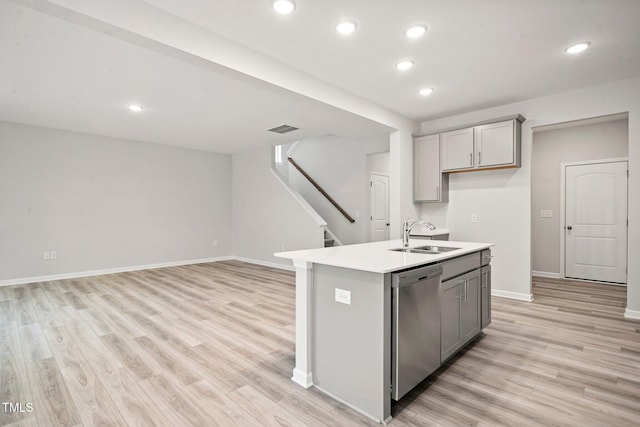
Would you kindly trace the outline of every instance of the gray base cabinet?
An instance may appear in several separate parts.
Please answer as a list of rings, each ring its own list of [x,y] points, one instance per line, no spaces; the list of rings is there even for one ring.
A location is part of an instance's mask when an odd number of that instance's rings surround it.
[[[480,294],[481,270],[480,268],[441,283],[441,361],[442,363],[481,331],[481,305]]]
[[[481,269],[481,327],[484,328],[491,323],[491,266],[487,265]]]

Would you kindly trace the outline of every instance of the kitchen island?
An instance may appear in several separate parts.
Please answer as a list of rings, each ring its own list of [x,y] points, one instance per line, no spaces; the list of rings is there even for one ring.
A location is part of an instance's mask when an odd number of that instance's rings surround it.
[[[436,367],[454,354],[480,332],[490,321],[490,248],[493,244],[447,241],[427,241],[415,239],[409,241],[409,248],[402,248],[402,240],[396,240],[278,253],[274,255],[292,260],[296,270],[296,359],[292,380],[306,388],[313,386],[375,420],[386,423],[390,421],[392,400],[398,400],[406,391],[399,390],[406,368],[399,361],[415,362],[416,358],[405,358],[406,343],[402,343],[402,332],[409,332],[409,343],[422,333],[429,344],[425,350],[436,357]],[[432,272],[416,279],[428,279],[435,290],[424,304],[409,293],[403,298],[403,305],[399,305],[403,277],[417,276],[425,266]],[[434,369],[430,368],[416,380],[421,380]],[[429,244],[430,250],[411,250]]]

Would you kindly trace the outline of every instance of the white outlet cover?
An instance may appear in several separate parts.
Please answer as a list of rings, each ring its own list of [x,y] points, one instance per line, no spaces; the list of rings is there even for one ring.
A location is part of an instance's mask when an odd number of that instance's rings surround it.
[[[477,223],[478,221],[478,215],[476,213],[472,213],[471,216],[471,222],[473,223]]]
[[[350,305],[351,305],[351,293],[350,291],[337,288],[335,288],[335,301],[343,304]]]
[[[50,259],[55,260],[53,259],[57,259],[58,256],[57,251],[51,251],[50,254]]]

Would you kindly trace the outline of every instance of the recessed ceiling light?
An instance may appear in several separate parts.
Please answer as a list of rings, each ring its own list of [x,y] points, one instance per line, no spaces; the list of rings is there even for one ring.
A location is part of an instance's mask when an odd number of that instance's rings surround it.
[[[433,88],[424,88],[422,89],[421,89],[417,92],[422,96],[427,96],[432,94],[434,90]]]
[[[396,68],[399,70],[407,70],[413,67],[414,65],[414,61],[410,60],[402,60],[396,64]]]
[[[343,21],[337,25],[336,30],[341,34],[345,35],[349,35],[353,33],[357,27],[356,23],[352,21]]]
[[[290,0],[275,0],[272,4],[273,9],[277,12],[281,14],[290,14],[295,9],[296,5],[294,1]]]
[[[583,51],[589,48],[592,42],[586,41],[582,42],[580,42],[572,45],[566,48],[565,52],[572,54],[578,53]]]
[[[418,25],[408,28],[405,34],[408,38],[412,38],[412,39],[421,37],[425,34],[427,30],[427,26],[425,25]]]
[[[141,112],[143,110],[143,106],[134,104],[128,106],[129,109],[134,112]]]

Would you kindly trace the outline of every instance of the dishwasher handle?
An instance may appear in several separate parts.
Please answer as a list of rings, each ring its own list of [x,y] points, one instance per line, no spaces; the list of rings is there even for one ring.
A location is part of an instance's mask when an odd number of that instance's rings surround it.
[[[421,281],[438,277],[442,275],[442,267],[439,263],[438,265],[429,266],[415,269],[393,274],[392,277],[392,288],[402,288],[406,286],[409,286]]]

